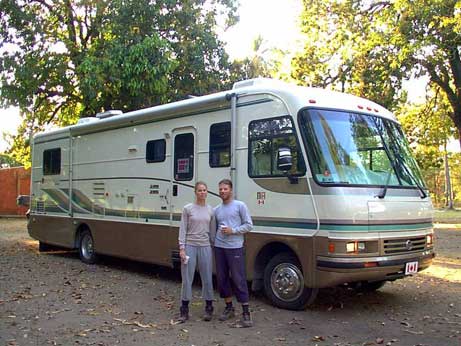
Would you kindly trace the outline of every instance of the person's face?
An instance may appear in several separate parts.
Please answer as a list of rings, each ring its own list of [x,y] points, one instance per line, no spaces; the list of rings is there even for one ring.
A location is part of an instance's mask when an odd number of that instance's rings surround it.
[[[225,184],[220,184],[219,187],[219,194],[222,199],[224,202],[230,200],[232,197],[232,189],[229,185]]]
[[[205,201],[207,197],[207,188],[205,185],[199,184],[201,185],[198,185],[195,191],[195,194],[198,201]]]

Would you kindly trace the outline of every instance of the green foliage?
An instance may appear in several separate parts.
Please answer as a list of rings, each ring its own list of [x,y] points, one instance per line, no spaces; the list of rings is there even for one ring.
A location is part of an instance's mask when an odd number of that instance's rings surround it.
[[[90,116],[103,110],[116,109],[127,111],[185,98],[189,94],[203,94],[226,88],[230,82],[228,57],[215,31],[217,15],[221,15],[230,26],[235,20],[236,0],[172,0],[157,2],[150,0],[102,0],[94,2],[86,0],[0,0],[0,48],[4,52],[0,59],[0,107],[18,106],[24,119],[23,127],[18,136],[28,137],[48,125],[66,125],[75,123],[81,116]],[[26,149],[27,141],[19,138],[14,140],[12,151],[14,155],[27,157]]]
[[[419,165],[424,170],[443,167],[443,160],[444,152],[439,149],[446,148],[448,141],[453,138],[457,138],[457,132],[452,120],[450,117],[449,104],[445,96],[440,90],[440,88],[435,88],[429,91],[427,103],[420,105],[407,104],[396,111],[399,120],[412,147]]]
[[[4,166],[9,167],[17,167],[22,165],[21,163],[17,161],[9,155],[7,154],[0,154],[0,168]]]
[[[459,52],[461,45],[461,0],[404,0],[372,2],[364,0],[304,0],[304,10],[302,14],[302,29],[305,35],[305,47],[292,61],[292,75],[299,83],[323,87],[327,86],[369,98],[394,111],[406,96],[402,91],[402,81],[413,76],[429,75],[431,79],[446,95],[452,110],[450,115],[459,131],[461,127],[461,64]]]
[[[253,51],[251,55],[243,59],[234,60],[230,69],[231,78],[230,79],[235,81],[255,78],[260,77],[264,77],[271,78],[280,68],[278,60],[273,57],[279,53],[279,51],[273,48],[265,47],[265,42],[262,36],[258,36],[253,43]]]

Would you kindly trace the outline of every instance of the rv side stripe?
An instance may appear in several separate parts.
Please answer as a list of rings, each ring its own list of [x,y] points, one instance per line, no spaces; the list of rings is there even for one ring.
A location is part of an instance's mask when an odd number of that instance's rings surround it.
[[[75,188],[73,191],[72,202],[78,207],[75,212],[86,212],[106,216],[127,217],[131,218],[167,220],[171,215],[167,212],[159,212],[140,210],[112,209],[96,204],[81,191]],[[391,231],[413,230],[433,228],[432,222],[424,222],[410,223],[412,220],[401,220],[399,224],[395,221],[384,222],[371,224],[365,223],[360,224],[328,223],[320,223],[320,230],[350,232]],[[312,229],[317,229],[317,223],[313,220],[292,219],[270,218],[259,217],[255,216],[253,220],[255,226],[281,228]],[[68,201],[69,189],[42,189],[53,201],[52,205],[53,209],[58,208],[65,212]],[[181,217],[181,213],[175,213],[171,216],[173,221],[180,221]],[[51,206],[47,205],[44,211],[50,211]],[[191,185],[175,182],[188,187],[193,188]],[[111,179],[119,179],[117,178],[108,178]]]
[[[107,177],[101,178],[103,177],[98,177],[96,178],[86,178],[74,179],[71,181],[76,182],[84,181],[105,180],[138,180],[157,181],[161,181],[170,183],[171,181],[167,179],[151,177]],[[177,181],[173,181],[172,183],[187,187],[193,189],[195,189],[193,185]],[[219,197],[219,194],[211,191],[208,191],[209,194]],[[63,182],[69,182],[68,178],[59,181]]]
[[[319,225],[321,230],[336,231],[359,232],[387,231],[415,230],[432,228],[434,224],[430,223],[417,223],[413,224],[387,224],[353,225],[343,225],[323,224]]]

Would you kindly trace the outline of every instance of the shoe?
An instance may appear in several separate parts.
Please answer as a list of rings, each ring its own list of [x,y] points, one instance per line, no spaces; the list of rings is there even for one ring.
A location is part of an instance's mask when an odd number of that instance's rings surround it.
[[[234,307],[227,307],[226,305],[226,307],[222,313],[219,318],[220,321],[226,321],[235,316],[235,311]]]
[[[212,319],[213,311],[213,307],[206,307],[205,310],[205,312],[203,316],[203,320],[206,321],[211,321]]]
[[[243,313],[240,322],[241,326],[244,328],[252,327],[253,325],[253,321],[252,321],[250,313]]]
[[[183,323],[187,321],[189,318],[189,311],[188,307],[183,307],[182,305],[180,308],[180,315],[178,319],[179,324],[180,323]]]

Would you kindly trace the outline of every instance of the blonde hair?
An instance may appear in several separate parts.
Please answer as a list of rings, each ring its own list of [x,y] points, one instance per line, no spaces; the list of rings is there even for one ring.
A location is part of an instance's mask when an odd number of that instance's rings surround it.
[[[208,191],[208,187],[206,183],[202,181],[197,181],[199,182],[196,182],[194,187],[194,191],[195,193],[200,185],[201,185],[205,186]]]

